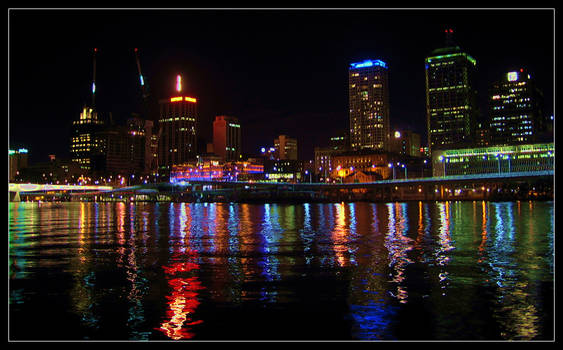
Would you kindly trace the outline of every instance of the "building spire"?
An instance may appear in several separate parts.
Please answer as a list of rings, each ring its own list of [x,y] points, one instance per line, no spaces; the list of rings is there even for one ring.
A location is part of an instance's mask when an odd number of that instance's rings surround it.
[[[449,28],[450,29],[445,29],[445,41],[446,47],[453,46],[454,46],[453,35],[453,29]]]

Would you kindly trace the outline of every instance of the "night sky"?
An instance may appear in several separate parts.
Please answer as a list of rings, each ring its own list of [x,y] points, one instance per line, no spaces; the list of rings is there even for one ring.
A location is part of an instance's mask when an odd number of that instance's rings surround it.
[[[527,68],[545,94],[545,112],[553,114],[554,74],[554,12],[549,10],[369,10],[103,10],[9,10],[9,148],[29,148],[31,162],[47,162],[49,153],[61,158],[70,158],[69,141],[72,121],[78,118],[83,105],[91,102],[92,50],[97,47],[96,106],[101,115],[112,113],[114,120],[121,124],[133,112],[141,112],[141,93],[133,49],[139,48],[142,71],[154,99],[167,98],[174,94],[175,74],[183,74],[184,95],[197,97],[203,139],[212,143],[212,122],[215,116],[223,114],[239,117],[242,125],[243,149],[244,153],[257,153],[261,146],[271,146],[276,135],[283,134],[298,138],[301,159],[313,159],[313,146],[326,146],[329,137],[349,128],[347,86],[349,63],[370,59],[381,59],[389,65],[391,127],[414,130],[426,138],[424,59],[433,49],[444,46],[444,29],[453,28],[455,42],[478,61],[478,90],[481,112],[486,115],[488,86],[512,69]]]

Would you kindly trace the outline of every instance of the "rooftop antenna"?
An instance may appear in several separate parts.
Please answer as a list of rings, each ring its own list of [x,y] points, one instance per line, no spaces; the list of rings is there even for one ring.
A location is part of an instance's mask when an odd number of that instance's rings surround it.
[[[176,78],[176,90],[177,92],[181,92],[182,90],[182,79],[181,75],[178,74]]]
[[[451,29],[445,29],[445,38],[446,46],[454,46],[453,37],[453,29],[449,28]]]

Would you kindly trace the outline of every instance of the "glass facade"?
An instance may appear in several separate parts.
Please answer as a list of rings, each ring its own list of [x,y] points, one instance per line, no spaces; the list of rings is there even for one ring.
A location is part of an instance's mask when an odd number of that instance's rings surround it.
[[[476,60],[462,51],[458,46],[441,49],[435,50],[430,57],[426,57],[426,93],[428,140],[430,151],[441,149],[450,149],[454,147],[468,147],[472,144],[474,126],[477,112],[476,94],[473,83],[476,66]]]
[[[542,117],[542,94],[535,86],[534,82],[529,74],[523,69],[507,73],[504,79],[492,85],[489,98],[490,130],[492,144],[500,145],[523,144],[537,142],[538,132],[543,131],[544,127]]]
[[[174,97],[168,100],[161,100],[160,104],[158,161],[159,168],[170,170],[172,165],[178,165],[196,158],[197,153],[197,102],[193,97]]]
[[[437,151],[432,153],[433,176],[465,175],[476,174],[523,172],[549,170],[553,170],[555,154],[554,143],[543,143],[539,144],[527,144],[507,146],[497,146]]]

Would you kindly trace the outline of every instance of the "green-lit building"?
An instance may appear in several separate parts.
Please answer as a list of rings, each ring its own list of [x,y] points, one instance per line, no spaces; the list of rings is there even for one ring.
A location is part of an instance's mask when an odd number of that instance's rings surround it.
[[[535,144],[526,144],[506,146],[496,146],[473,148],[442,150],[438,150],[432,153],[432,162],[433,176],[437,177],[442,176],[520,172],[550,170],[554,170],[554,160],[555,154],[554,143],[539,143]]]
[[[447,38],[446,47],[434,50],[425,60],[426,78],[426,98],[428,141],[430,152],[440,149],[450,149],[458,147],[470,147],[473,142],[475,123],[478,115],[477,104],[477,96],[474,84],[474,77],[476,70],[476,60],[460,48],[451,43],[452,30],[446,30]]]

